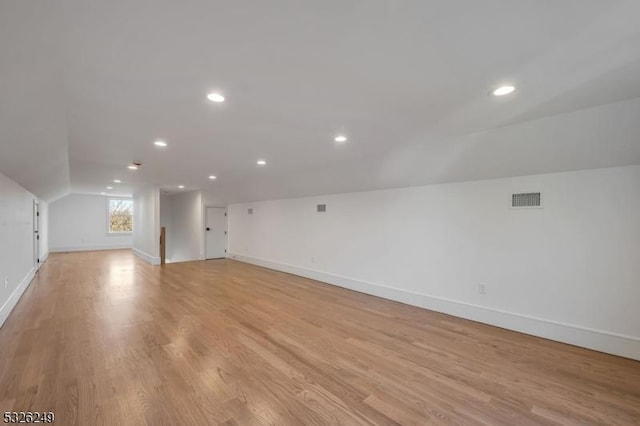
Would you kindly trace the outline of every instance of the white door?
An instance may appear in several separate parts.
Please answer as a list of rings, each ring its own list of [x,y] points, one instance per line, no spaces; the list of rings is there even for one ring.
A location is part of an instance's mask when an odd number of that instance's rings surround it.
[[[36,271],[39,269],[40,265],[39,252],[40,254],[40,234],[39,236],[40,227],[39,206],[35,199],[33,205],[33,220],[34,242],[34,253],[33,258]]]
[[[205,236],[206,246],[206,259],[226,258],[226,209],[224,208],[207,207],[206,210]]]

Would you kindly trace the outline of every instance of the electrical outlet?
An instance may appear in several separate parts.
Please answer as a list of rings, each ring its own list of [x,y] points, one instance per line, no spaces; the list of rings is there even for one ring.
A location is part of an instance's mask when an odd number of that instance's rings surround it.
[[[487,293],[486,289],[486,285],[484,284],[478,284],[478,290],[479,294],[486,295]]]

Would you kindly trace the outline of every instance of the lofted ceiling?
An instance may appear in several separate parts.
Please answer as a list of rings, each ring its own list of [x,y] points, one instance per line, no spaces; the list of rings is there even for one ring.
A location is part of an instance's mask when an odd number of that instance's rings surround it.
[[[634,0],[483,0],[435,0],[211,1],[173,1],[0,0],[0,170],[46,200],[68,193],[129,193],[140,185],[155,184],[168,191],[202,189],[223,203],[489,178],[640,163],[640,3]],[[517,85],[516,93],[500,99],[487,95],[491,89],[505,81]],[[225,94],[225,103],[208,102],[205,94],[215,91]],[[332,139],[338,132],[348,135],[348,143],[337,145]],[[126,169],[133,160],[144,164],[137,172]],[[153,146],[156,138],[168,142],[166,149]],[[257,167],[256,159],[267,159],[267,166]]]

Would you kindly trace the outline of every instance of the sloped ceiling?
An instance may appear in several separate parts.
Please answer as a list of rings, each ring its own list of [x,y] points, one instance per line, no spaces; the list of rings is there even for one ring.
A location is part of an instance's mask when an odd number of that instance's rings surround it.
[[[66,118],[66,98],[63,85],[62,12],[55,2],[39,1],[2,1],[0,3],[0,171],[43,199],[52,200],[67,194],[70,189],[70,172]]]
[[[0,170],[40,196],[51,198],[65,192],[101,193],[111,184],[114,193],[129,193],[138,185],[155,184],[175,193],[179,184],[189,189],[203,189],[222,203],[414,185],[640,163],[640,104],[640,2],[628,1],[572,0],[398,1],[345,0],[305,2],[283,1],[127,1],[105,2],[74,0],[55,2],[25,0],[1,2],[1,143]],[[513,82],[519,90],[505,99],[488,96],[490,89],[503,82]],[[228,101],[215,105],[204,98],[211,90],[224,93]],[[342,131],[350,137],[348,143],[336,146],[332,137]],[[132,161],[142,161],[143,167],[134,173],[125,168]],[[162,150],[152,145],[159,137],[170,145]],[[259,168],[254,161],[265,157],[268,166]]]

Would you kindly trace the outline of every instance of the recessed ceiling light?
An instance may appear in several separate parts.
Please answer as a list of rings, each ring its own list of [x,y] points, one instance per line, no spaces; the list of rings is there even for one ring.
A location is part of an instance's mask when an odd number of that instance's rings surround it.
[[[257,160],[257,164],[261,166],[262,166],[266,165],[266,161],[261,159],[259,160]]]
[[[106,189],[111,190],[114,188],[110,186],[107,186]]]
[[[515,87],[511,85],[503,85],[493,90],[492,94],[495,96],[503,96],[511,93],[515,91]]]
[[[118,179],[114,179],[113,182],[116,183],[121,183],[121,180]]]
[[[335,142],[342,143],[347,141],[347,137],[343,135],[339,135],[334,138],[334,140]]]
[[[159,147],[166,147],[167,145],[168,144],[164,141],[160,140],[156,140],[153,144]]]
[[[134,165],[130,165],[129,164],[128,169],[133,170],[137,170],[138,168],[138,166]]]
[[[178,185],[179,190],[180,189],[184,189],[184,185]]]
[[[218,93],[211,93],[207,95],[207,97],[210,101],[218,103],[225,101],[225,97]]]
[[[211,180],[215,180],[217,177],[214,175],[210,175],[208,178]]]

